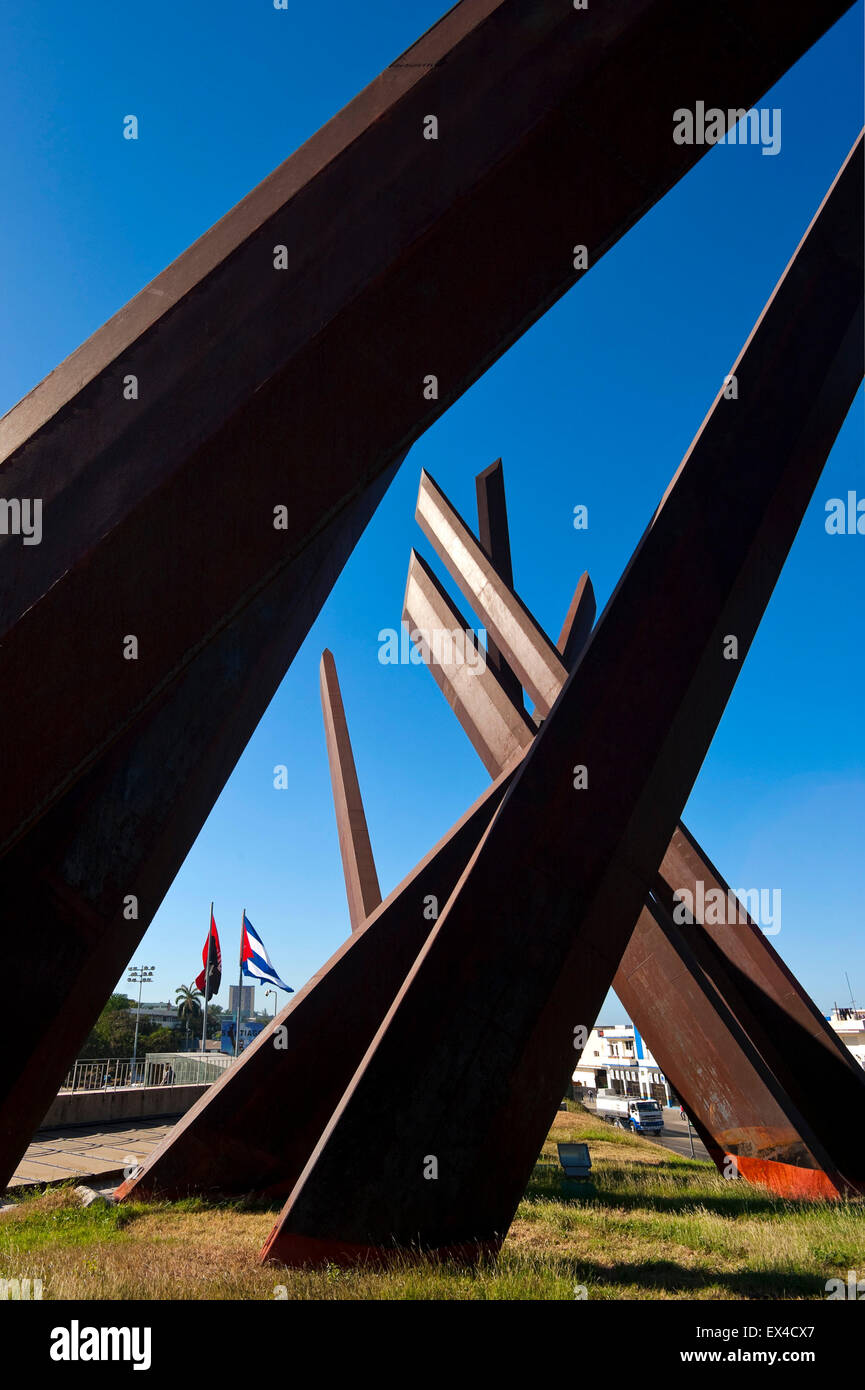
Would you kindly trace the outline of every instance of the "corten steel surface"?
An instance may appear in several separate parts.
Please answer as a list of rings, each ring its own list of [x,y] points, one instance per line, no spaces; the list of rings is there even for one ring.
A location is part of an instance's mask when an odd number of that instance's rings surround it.
[[[810,1133],[825,1156],[824,1166],[836,1185],[865,1192],[865,1153],[847,1116],[860,1113],[865,1103],[865,1075],[757,925],[741,907],[737,921],[730,911],[723,923],[716,923],[706,911],[697,922],[670,925],[687,943],[702,971],[716,988],[779,1085],[789,1110],[801,1116],[803,1137]],[[675,833],[661,866],[655,894],[671,910],[673,888],[687,890],[694,897],[699,882],[707,895],[715,889],[727,897],[730,889],[682,824]],[[785,1166],[775,1174],[761,1151],[728,1144],[724,1135],[713,1129],[714,1137],[725,1152],[749,1158],[739,1170],[789,1195],[807,1192],[815,1183],[782,1153],[774,1159]],[[659,1036],[645,1032],[652,1051]],[[693,1086],[683,1083],[682,1095],[693,1095]],[[697,1107],[696,1113],[703,1125],[709,1124]]]
[[[748,107],[850,6],[844,1],[734,0],[701,8],[686,0],[598,0],[584,13],[555,0],[464,0],[16,407],[3,420],[4,491],[43,499],[45,538],[37,549],[6,542],[0,550],[0,701],[11,736],[3,748],[0,851],[34,822],[264,585],[297,556],[326,522],[360,494],[504,349],[577,280],[572,246],[586,244],[591,266],[706,150],[672,141],[672,112],[691,90],[724,109]],[[120,659],[126,633],[138,635],[139,661]],[[439,140],[423,140],[424,117],[433,111],[439,118]],[[123,399],[122,380],[131,372],[139,379],[139,400]],[[273,507],[288,506],[287,529],[273,528]],[[274,269],[274,246],[287,246],[288,268]],[[438,376],[438,399],[425,399],[424,380]]]
[[[324,650],[320,666],[320,687],[327,748],[337,822],[339,843],[345,878],[351,928],[356,931],[381,901],[381,893],[370,842],[368,829],[356,771],[334,659],[330,651]]]
[[[681,1097],[687,1097],[693,1120],[711,1139],[710,1151],[723,1172],[728,1155],[747,1158],[750,1173],[786,1195],[830,1195],[865,1185],[865,1162],[855,1129],[845,1119],[865,1106],[865,1075],[739,903],[729,922],[681,930],[670,917],[677,894],[686,889],[693,904],[699,900],[734,902],[733,894],[681,823],[665,852],[656,889],[666,906],[666,925],[660,935],[654,919],[663,910],[651,900],[638,919],[613,986]],[[490,715],[475,683],[473,701],[455,700],[448,691],[462,674],[443,648],[431,669],[475,747],[482,743]],[[586,574],[581,578],[557,645],[573,669],[592,627],[585,597],[592,592]],[[518,618],[518,601],[499,570],[496,546],[484,547],[499,576],[497,591]],[[458,553],[465,557],[472,534],[449,502]],[[495,776],[521,748],[503,740],[488,770]],[[500,497],[497,542],[509,558],[503,481],[499,472]],[[455,618],[441,589],[432,622],[447,627]],[[525,645],[536,639],[515,621],[511,628]],[[716,1062],[704,1056],[699,1044],[702,1037],[710,1039]],[[650,1008],[642,1002],[651,993],[664,1007]],[[488,470],[477,477],[479,499],[487,481]],[[730,1012],[739,1022],[735,1030],[728,1029]],[[740,1037],[744,1027],[749,1043],[744,1049]],[[678,942],[690,943],[676,958]],[[745,992],[734,983],[745,976]],[[502,659],[515,657],[506,645]]]
[[[288,1201],[261,1257],[293,1264],[388,1259],[397,1249],[495,1249],[508,1227],[566,1084],[571,1059],[563,1054],[575,1027],[596,1017],[822,469],[862,375],[861,141],[846,162],[735,364],[743,419],[732,422],[719,395],[620,581],[580,660],[514,775],[509,789]],[[723,660],[723,638],[730,631],[739,636],[740,663]],[[575,792],[570,769],[579,762],[589,767],[588,787]],[[438,1179],[424,1180],[425,1155],[438,1158]],[[405,1057],[412,1054],[412,1086],[405,1087]]]
[[[778,1165],[776,1189],[790,1196],[837,1197],[850,1190],[827,1150],[794,1105],[730,1006],[737,998],[734,985],[720,968],[706,975],[691,948],[694,932],[679,928],[652,897],[638,918],[612,985],[626,1010],[637,1010],[639,1031],[701,1132],[711,1136],[710,1152],[723,1173],[728,1156],[735,1156],[736,1166],[726,1170],[726,1176],[754,1174],[739,1158],[757,1160],[771,1171]]]
[[[510,585],[500,575],[478,542],[429,474],[423,470],[415,517],[427,537],[445,562],[453,578],[485,625],[497,647],[508,652],[509,663],[536,704],[537,712],[542,716],[548,713],[567,675],[560,655],[540,630],[529,612],[513,594]]]
[[[767,938],[745,913],[748,930],[732,932],[730,924],[715,921],[705,913],[700,940],[712,943],[714,950],[741,975],[740,987],[744,995],[760,1001],[760,1008],[775,1005],[772,1017],[766,1020],[781,1046],[786,1047],[789,1039],[781,1014],[811,1040],[810,1062],[803,1052],[797,1059],[796,1076],[808,1094],[816,1091],[814,1068],[822,1069],[824,1060],[844,1063],[843,1071],[865,1086],[865,1074],[810,997],[806,994]],[[729,895],[729,886],[684,825],[680,825],[671,840],[663,865],[663,876],[668,888],[683,886],[694,896],[698,879],[703,881],[705,894],[712,890]],[[823,1087],[831,1085],[823,1071]]]
[[[478,518],[478,539],[484,552],[495,564],[496,570],[506,584],[513,586],[513,577],[502,462],[499,458],[476,477],[476,487]],[[499,650],[493,639],[487,636],[487,662],[497,676],[510,701],[519,708],[523,708],[523,691],[518,677]]]
[[[692,89],[725,109],[749,107],[850,5],[743,0],[697,10],[688,0],[600,0],[583,14],[551,0],[465,0],[0,421],[3,493],[43,499],[44,536],[38,548],[0,537],[1,853],[5,853],[2,922],[16,938],[17,959],[43,1000],[44,1029],[0,1098],[0,1170],[21,1151],[43,1108],[149,921],[343,563],[398,457],[577,278],[571,248],[586,244],[590,267],[706,150],[671,140],[671,112]],[[245,686],[232,665],[232,648],[259,662],[243,636],[269,604],[272,624],[292,635],[261,654],[258,687]],[[208,648],[212,686],[198,689],[221,710],[223,727],[196,713],[190,698]],[[174,720],[190,717],[198,766],[181,749]],[[422,140],[423,119],[431,110],[440,116],[439,141]],[[141,889],[138,920],[123,917],[123,898]],[[138,660],[121,659],[126,635],[139,639]],[[138,400],[123,399],[124,378],[138,377]],[[426,400],[422,383],[436,374],[439,398]],[[286,529],[274,529],[274,507],[287,507]],[[287,247],[286,270],[273,266],[276,246]],[[160,766],[165,748],[184,769]],[[138,754],[137,739],[149,742],[150,765]]]
[[[593,588],[588,572],[584,572],[579,581],[564,621],[557,646],[561,653],[564,666],[570,671],[574,666],[585,647],[593,627],[596,613],[596,603]]]
[[[727,1005],[738,993],[717,967],[707,979],[686,942],[691,933],[683,933],[651,895],[637,922],[612,984],[689,1109],[721,1171],[730,1174],[728,1159],[733,1155],[742,1174],[783,1195],[826,1199],[844,1194],[850,1187],[786,1095]],[[525,751],[522,741],[502,735],[498,711],[492,712],[486,685],[498,696],[501,688],[490,670],[481,670],[469,681],[451,646],[431,650],[428,642],[418,642],[440,687],[493,776]],[[557,644],[573,668],[591,631],[594,607],[590,582],[583,574]],[[449,632],[456,623],[465,623],[431,575],[426,607],[420,613],[410,605],[411,577],[422,562],[412,553],[405,615],[411,627]],[[485,515],[486,491],[494,478],[497,505],[495,541],[486,540],[483,548],[503,581],[498,552],[504,553],[510,573],[507,518],[500,462],[477,476],[478,511]],[[684,837],[691,849],[693,871],[702,875],[706,892],[719,885],[695,842],[681,828],[675,832],[663,864],[694,895],[694,884],[675,859],[675,847]],[[792,977],[786,992],[817,1013]],[[356,851],[360,857],[369,852],[369,841],[361,838]],[[766,974],[758,940],[752,943],[754,955]],[[798,1056],[795,1028],[786,1040]],[[350,896],[353,874],[346,864],[346,886]],[[334,786],[342,780],[332,769]],[[843,1113],[856,1113],[855,1105]]]
[[[386,476],[335,520],[292,567],[199,656],[138,721],[0,863],[0,909],[19,934],[22,950],[37,939],[42,953],[41,1007],[35,1017],[13,991],[6,1005],[7,1024],[29,1043],[18,1055],[18,1067],[0,1073],[0,1179],[7,1180],[56,1093],[68,1058],[77,1056],[89,1030],[200,829],[199,807],[214,801],[263,711],[291,656],[314,620],[322,587],[331,587],[340,567],[335,558],[350,549],[388,481]],[[117,904],[131,894],[137,899],[138,917],[117,927]]]
[[[453,606],[433,574],[414,550],[411,555],[402,615],[413,638],[422,633],[423,639],[416,642],[434,678],[465,729],[488,772],[494,777],[520,758],[534,737],[534,729],[523,709],[512,702],[493,666],[487,663],[463,617]]]
[[[139,1175],[118,1187],[117,1197],[177,1196],[200,1192],[230,1196],[251,1192],[287,1197],[435,922],[425,914],[426,899],[433,894],[443,907],[509,784],[511,774],[504,774],[489,788],[401,884],[348,939],[230,1068],[183,1118],[150,1157]],[[415,1049],[405,1065],[414,1066]]]

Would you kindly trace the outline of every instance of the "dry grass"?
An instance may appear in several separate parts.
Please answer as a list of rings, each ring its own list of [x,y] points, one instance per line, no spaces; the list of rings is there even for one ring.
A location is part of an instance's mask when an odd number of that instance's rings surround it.
[[[474,1269],[423,1262],[379,1271],[330,1269],[306,1273],[259,1266],[257,1256],[275,1220],[275,1209],[255,1210],[240,1204],[211,1205],[195,1202],[81,1209],[69,1188],[26,1199],[0,1218],[0,1278],[42,1278],[45,1299],[273,1299],[282,1288],[290,1299],[573,1299],[580,1284],[592,1299],[671,1299],[825,1298],[825,1280],[865,1266],[865,1203],[813,1204],[782,1202],[754,1188],[722,1181],[709,1164],[680,1158],[644,1140],[608,1129],[586,1113],[558,1114],[499,1259]],[[590,1143],[595,1181],[591,1188],[567,1192],[554,1161],[556,1140],[583,1139]]]

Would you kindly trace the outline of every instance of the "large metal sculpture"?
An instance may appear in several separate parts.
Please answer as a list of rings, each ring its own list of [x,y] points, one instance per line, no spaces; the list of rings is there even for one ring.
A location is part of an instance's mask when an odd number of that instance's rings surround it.
[[[431,895],[443,904],[463,869],[513,773],[506,772],[452,833],[341,949],[253,1047],[233,1074],[223,1079],[187,1117],[126,1191],[172,1193],[194,1190],[275,1192],[290,1190],[322,1130],[330,1104],[335,1104],[400,988],[408,960],[431,928],[422,907]],[[842,322],[833,328],[810,317],[819,312],[802,277],[834,274],[833,257],[826,250],[827,224],[838,244],[854,217],[856,160],[835,195],[834,216],[819,219],[770,305],[743,360],[748,379],[772,380],[765,363],[774,342],[788,330],[797,342],[819,337],[827,366],[833,359],[833,340],[845,367],[846,391],[857,376],[856,351],[844,343],[842,304],[835,305]],[[535,696],[555,700],[556,655],[542,652],[525,655],[525,680]],[[561,639],[564,653],[571,660],[579,649],[569,639],[591,627],[590,586],[583,580]],[[759,403],[752,398],[749,410],[734,419],[728,447],[734,454],[745,451]],[[856,275],[848,272],[839,284],[849,323],[856,315]],[[323,688],[332,703],[336,685],[325,658]],[[833,1166],[820,1151],[808,1171],[829,1172]],[[532,738],[526,721],[504,712],[513,729],[526,728],[526,747]],[[772,394],[772,409],[786,419],[783,401]],[[832,431],[828,428],[817,449],[828,450]],[[317,1258],[317,1248],[304,1247],[298,1257]],[[845,407],[837,400],[834,404],[836,429]],[[340,704],[339,737],[347,739]],[[286,1253],[276,1240],[271,1252],[280,1258]],[[508,631],[499,625],[499,638],[507,644]],[[352,779],[334,777],[336,789]],[[323,1258],[335,1257],[332,1242]],[[725,406],[719,400],[712,421]],[[764,430],[775,425],[773,413]],[[737,1141],[727,1138],[733,1152]]]
[[[734,416],[719,394],[590,639],[577,668],[555,697],[540,666],[520,674],[535,699],[553,704],[491,822],[310,1158],[265,1249],[265,1257],[291,1264],[365,1261],[417,1249],[468,1255],[499,1248],[568,1078],[566,1047],[576,1026],[594,1019],[644,902],[827,456],[862,376],[862,253],[858,222],[862,193],[862,139],[840,172],[733,368],[740,388]],[[484,616],[498,646],[508,631],[493,603]],[[724,660],[725,634],[738,638],[739,661]],[[588,769],[587,783],[575,791],[572,767]],[[471,583],[478,603],[489,585]]]
[[[44,539],[38,548],[0,537],[0,700],[5,718],[0,767],[0,911],[22,969],[41,998],[37,1019],[13,996],[7,1002],[6,1027],[24,1043],[0,1074],[0,1180],[6,1179],[149,921],[405,450],[524,330],[579,278],[572,247],[584,245],[589,267],[706,151],[671,139],[671,112],[695,90],[727,111],[748,109],[850,4],[739,0],[701,10],[686,0],[599,0],[584,12],[552,0],[463,0],[349,105],[12,410],[0,425],[3,495],[43,499]],[[431,113],[438,123],[438,140],[425,140]]]
[[[865,1075],[688,832],[679,825],[664,856],[655,886],[637,922],[612,985],[688,1107],[720,1169],[762,1181],[786,1196],[837,1196],[853,1187],[865,1190],[865,1160],[845,1117],[865,1106]],[[591,627],[594,606],[587,574],[581,579],[556,650],[501,575],[499,555],[510,571],[510,554],[501,462],[478,476],[480,536],[476,538],[430,478],[422,477],[416,517],[463,591],[477,594],[488,615],[495,610],[498,632],[495,661],[485,669],[466,664],[454,641],[438,642],[423,655],[493,776],[525,750],[522,724],[513,734],[500,713],[502,667],[555,671],[559,689],[569,668],[577,663]],[[411,554],[403,617],[422,647],[430,648],[425,633],[461,633],[466,623],[420,558]],[[682,927],[672,918],[684,901],[712,905]],[[734,980],[750,981],[748,1002]],[[510,706],[512,723],[521,712],[521,703]],[[496,505],[480,503],[492,491]]]

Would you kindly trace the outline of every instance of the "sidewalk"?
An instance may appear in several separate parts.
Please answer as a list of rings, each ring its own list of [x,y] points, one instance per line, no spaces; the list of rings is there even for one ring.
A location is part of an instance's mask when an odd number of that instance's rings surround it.
[[[104,1185],[107,1179],[121,1180],[124,1168],[143,1161],[170,1131],[177,1120],[163,1118],[158,1120],[57,1130],[41,1130],[22,1157],[6,1191],[27,1186],[66,1181],[71,1179],[100,1181]]]

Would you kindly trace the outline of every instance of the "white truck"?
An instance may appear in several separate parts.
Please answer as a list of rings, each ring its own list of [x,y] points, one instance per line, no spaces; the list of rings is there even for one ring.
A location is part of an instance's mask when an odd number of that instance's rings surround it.
[[[613,1092],[605,1093],[599,1090],[596,1101],[596,1114],[610,1123],[640,1133],[659,1134],[663,1129],[663,1116],[657,1101],[622,1096]]]

